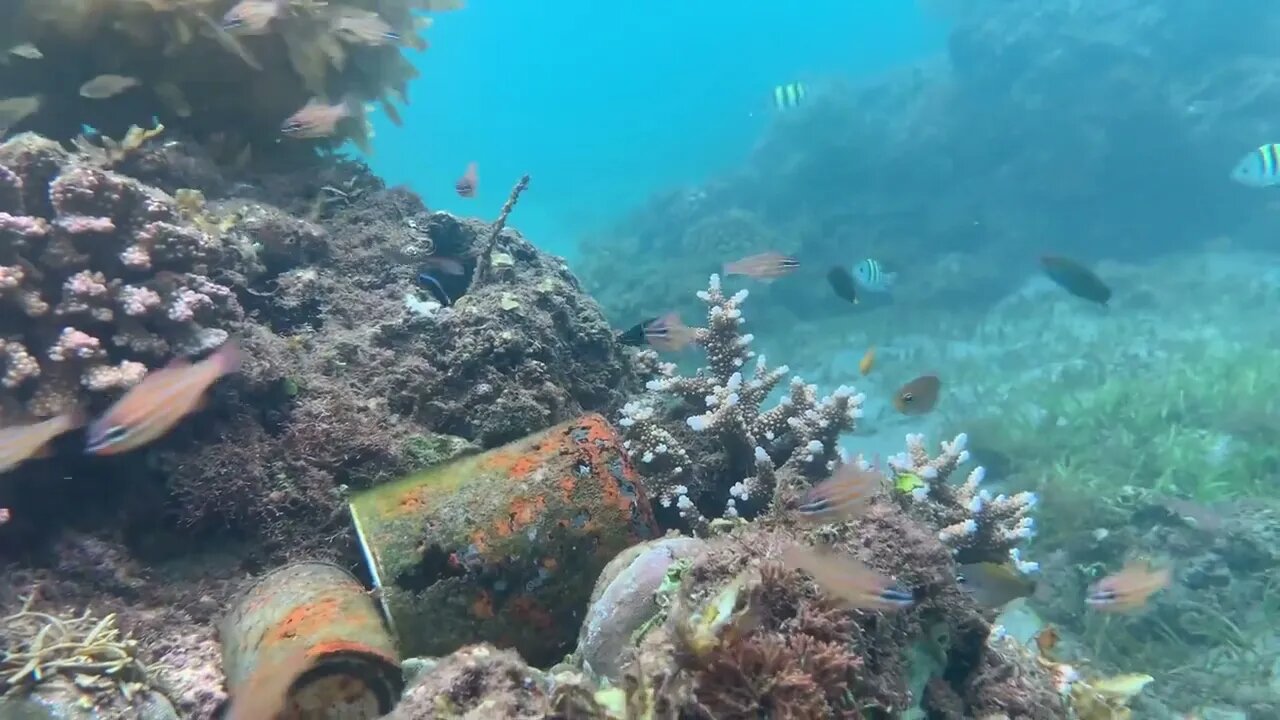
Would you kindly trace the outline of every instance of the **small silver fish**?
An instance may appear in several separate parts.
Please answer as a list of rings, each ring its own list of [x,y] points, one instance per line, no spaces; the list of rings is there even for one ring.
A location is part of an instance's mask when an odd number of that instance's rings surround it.
[[[0,99],[0,135],[26,118],[38,111],[41,105],[41,97],[35,95]]]
[[[107,99],[139,85],[140,81],[135,77],[112,74],[102,74],[84,83],[78,91],[81,96],[90,99]]]
[[[13,55],[26,59],[34,60],[44,58],[42,52],[33,44],[29,42],[24,42],[9,49],[8,52]]]

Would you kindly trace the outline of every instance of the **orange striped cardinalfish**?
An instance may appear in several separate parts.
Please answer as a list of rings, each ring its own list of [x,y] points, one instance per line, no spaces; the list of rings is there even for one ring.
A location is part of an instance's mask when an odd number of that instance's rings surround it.
[[[35,423],[5,428],[0,431],[0,473],[7,472],[16,468],[29,459],[48,457],[51,453],[51,442],[57,437],[84,424],[85,419],[82,413],[78,410]]]
[[[643,331],[645,341],[651,346],[660,351],[669,352],[681,350],[696,340],[697,330],[685,325],[677,313],[671,312],[644,324]]]
[[[915,602],[912,593],[897,586],[893,580],[871,569],[855,558],[827,550],[822,551],[797,545],[790,545],[782,553],[783,563],[808,573],[822,589],[849,607],[872,610],[894,610],[908,607]]]
[[[338,123],[346,119],[357,115],[361,112],[360,103],[353,98],[347,98],[335,104],[327,104],[316,98],[311,98],[305,105],[287,118],[281,125],[281,132],[288,137],[298,139],[312,139],[330,137],[336,134]]]
[[[1086,600],[1089,607],[1102,612],[1124,612],[1140,608],[1145,605],[1150,596],[1169,585],[1172,579],[1172,572],[1167,568],[1155,569],[1145,562],[1131,561],[1124,566],[1122,570],[1099,581],[1090,587]]]
[[[770,281],[794,272],[799,266],[799,261],[792,257],[771,251],[747,257],[723,265],[723,271],[726,276],[739,275],[745,275],[759,280]]]
[[[241,0],[229,9],[222,18],[222,28],[231,33],[243,35],[254,35],[266,33],[271,21],[283,15],[288,8],[288,0]]]
[[[850,462],[839,467],[831,477],[810,488],[800,501],[795,511],[798,517],[808,524],[818,525],[843,521],[860,514],[865,510],[871,498],[879,489],[884,481],[884,475],[873,470],[865,470]]]
[[[400,41],[400,35],[393,30],[391,26],[375,12],[351,8],[339,7],[331,11],[331,28],[336,35],[350,43],[377,46]]]
[[[455,190],[458,195],[465,198],[470,198],[474,196],[478,186],[478,168],[476,162],[470,162],[467,167],[465,173],[455,182]]]
[[[150,372],[140,383],[131,389],[88,427],[86,453],[101,455],[120,454],[145,445],[165,435],[185,416],[202,408],[205,400],[205,391],[222,376],[238,371],[242,357],[239,346],[229,340],[206,358],[194,364],[184,358],[177,358],[164,368]]]

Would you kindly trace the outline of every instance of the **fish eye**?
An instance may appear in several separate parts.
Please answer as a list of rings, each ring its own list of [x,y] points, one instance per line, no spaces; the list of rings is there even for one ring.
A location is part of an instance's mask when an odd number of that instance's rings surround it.
[[[914,395],[910,392],[906,392],[902,394],[901,399],[905,402],[912,402],[914,399]]]

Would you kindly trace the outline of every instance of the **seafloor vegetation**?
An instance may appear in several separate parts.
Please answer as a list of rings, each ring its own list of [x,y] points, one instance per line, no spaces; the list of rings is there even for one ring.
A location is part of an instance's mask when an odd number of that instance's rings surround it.
[[[96,415],[171,360],[238,345],[244,365],[210,392],[206,406],[144,449],[123,456],[88,454],[79,429],[54,438],[47,460],[5,435],[9,470],[0,480],[0,716],[48,718],[690,718],[1115,718],[1276,713],[1278,513],[1265,497],[1275,477],[1275,331],[1265,309],[1280,290],[1272,256],[1252,253],[1269,220],[1253,196],[1227,190],[1217,156],[1254,146],[1276,75],[1242,43],[1211,68],[1180,61],[1207,13],[1261,42],[1280,17],[1251,1],[1227,18],[1199,0],[1176,14],[1137,0],[1106,10],[1069,3],[936,4],[956,22],[948,64],[835,91],[780,119],[742,171],[653,201],[606,243],[585,245],[584,283],[516,231],[520,182],[498,222],[439,213],[332,151],[343,140],[366,141],[362,102],[401,100],[411,69],[402,51],[425,46],[411,11],[452,9],[436,1],[118,2],[26,2],[0,34],[18,53],[0,71],[8,102],[0,151],[0,284],[4,433],[61,413]],[[804,271],[879,256],[903,277],[895,295],[854,306],[832,302],[821,282],[739,286],[714,274],[726,260],[769,249],[795,252]],[[1109,247],[1098,272],[1117,292],[1104,312],[1024,274],[1029,238],[1049,249]],[[1132,616],[1085,611],[1091,584],[1142,555],[1174,570],[1174,584]],[[622,326],[674,307],[699,326],[678,365],[622,344],[586,285]],[[1039,561],[1040,587],[999,614],[959,581],[959,564],[1033,568]],[[931,416],[900,419],[884,401],[900,382],[930,369],[946,379],[944,400]],[[826,514],[818,486],[831,477],[884,478],[843,514]],[[1159,188],[1135,186],[1135,165],[1155,154],[1168,159]],[[110,97],[74,88],[102,73],[134,82]],[[1188,248],[1225,234],[1237,249],[1178,253],[1146,261],[1168,244]],[[1166,209],[1192,197],[1206,208],[1189,221]],[[876,344],[878,366],[860,380],[857,358]],[[439,293],[420,286],[422,268],[435,267]],[[1091,68],[1092,83],[1058,82]]]

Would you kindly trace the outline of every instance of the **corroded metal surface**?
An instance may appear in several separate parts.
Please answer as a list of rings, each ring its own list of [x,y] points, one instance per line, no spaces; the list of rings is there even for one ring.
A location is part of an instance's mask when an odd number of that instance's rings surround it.
[[[228,690],[232,696],[273,673],[296,672],[299,667],[307,667],[291,685],[285,715],[292,720],[372,720],[390,711],[403,688],[395,643],[378,610],[363,586],[341,567],[320,561],[288,564],[264,575],[242,592],[219,628]],[[305,665],[297,661],[300,655],[306,659]]]
[[[483,641],[518,649],[532,664],[553,663],[571,649],[595,580],[602,567],[623,548],[659,534],[645,491],[622,451],[617,433],[601,415],[590,414],[505,446],[449,463],[361,493],[351,500],[351,513],[383,603],[404,651],[410,655],[443,655],[463,645]]]

